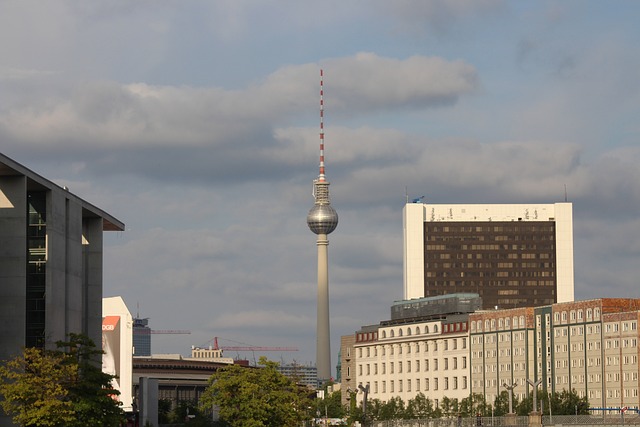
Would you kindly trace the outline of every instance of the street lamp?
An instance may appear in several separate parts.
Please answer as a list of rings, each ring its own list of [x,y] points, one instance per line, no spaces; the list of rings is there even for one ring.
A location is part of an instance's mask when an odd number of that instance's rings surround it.
[[[362,414],[363,419],[362,421],[363,427],[366,427],[366,416],[367,400],[370,387],[368,383],[366,386],[362,386],[362,384],[359,384],[358,387],[364,394],[363,405],[363,416]]]
[[[517,382],[513,382],[510,386],[506,382],[502,385],[508,390],[509,396],[509,414],[513,414],[513,389],[517,386]]]
[[[537,380],[539,381],[533,382],[532,380],[528,379],[527,378],[527,382],[533,387],[533,412],[537,413],[537,390],[538,386],[542,383],[542,379]]]

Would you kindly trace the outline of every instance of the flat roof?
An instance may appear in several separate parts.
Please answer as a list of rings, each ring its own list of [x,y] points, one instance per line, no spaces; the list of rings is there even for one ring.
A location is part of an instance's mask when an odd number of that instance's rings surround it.
[[[101,217],[103,220],[103,231],[124,231],[125,227],[124,223],[101,209],[68,191],[68,189],[60,186],[27,168],[1,153],[0,154],[0,176],[26,176],[32,183],[34,188],[40,187],[43,189],[56,189],[67,192],[69,198],[73,199],[82,206],[84,217]]]

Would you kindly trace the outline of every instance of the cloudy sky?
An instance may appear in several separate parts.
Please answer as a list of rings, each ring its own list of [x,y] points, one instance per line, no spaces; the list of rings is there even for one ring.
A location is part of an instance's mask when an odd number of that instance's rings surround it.
[[[639,2],[458,0],[274,1],[14,1],[0,0],[0,151],[124,221],[127,231],[107,234],[105,244],[105,296],[122,295],[132,312],[148,318],[153,329],[189,329],[190,335],[153,335],[153,351],[188,354],[191,345],[207,345],[217,335],[224,345],[297,346],[298,353],[268,353],[273,359],[311,363],[315,358],[316,243],[304,220],[313,203],[311,182],[318,174],[319,136],[319,70],[324,68],[326,165],[333,203],[341,219],[329,245],[332,343],[332,365],[336,363],[340,336],[389,317],[389,305],[402,297],[402,210],[406,193],[433,203],[554,203],[568,199],[574,203],[576,298],[639,297],[638,264],[640,253],[640,107]]]

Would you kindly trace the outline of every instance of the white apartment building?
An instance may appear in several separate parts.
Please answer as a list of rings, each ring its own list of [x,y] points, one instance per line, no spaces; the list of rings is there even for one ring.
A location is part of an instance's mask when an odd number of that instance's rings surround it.
[[[476,294],[461,294],[425,299],[396,302],[392,308],[392,319],[376,325],[362,327],[355,335],[354,341],[343,336],[341,354],[342,372],[341,385],[343,390],[357,391],[359,385],[370,385],[369,398],[385,401],[397,396],[406,402],[413,398],[419,393],[423,393],[437,404],[444,397],[461,400],[470,395],[468,316],[464,311],[479,307],[480,301]],[[363,398],[362,392],[357,395],[358,405]],[[343,393],[344,404],[349,393]]]

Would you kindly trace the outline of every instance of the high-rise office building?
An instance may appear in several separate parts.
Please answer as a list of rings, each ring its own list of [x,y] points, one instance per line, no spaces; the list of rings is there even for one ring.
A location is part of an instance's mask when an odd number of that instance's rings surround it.
[[[447,205],[426,204],[419,202],[405,204],[404,213],[404,300],[464,292],[480,294],[484,308],[509,308],[544,305],[574,300],[573,245],[572,203],[541,204]]]
[[[102,307],[103,231],[124,231],[124,224],[104,211],[5,156],[0,153],[0,284],[0,361],[21,353],[24,346],[55,349],[57,340],[64,340],[69,333],[83,333],[99,345],[101,341]]]
[[[134,356],[151,356],[151,330],[149,326],[149,318],[139,318],[137,317],[133,319],[133,338]]]

